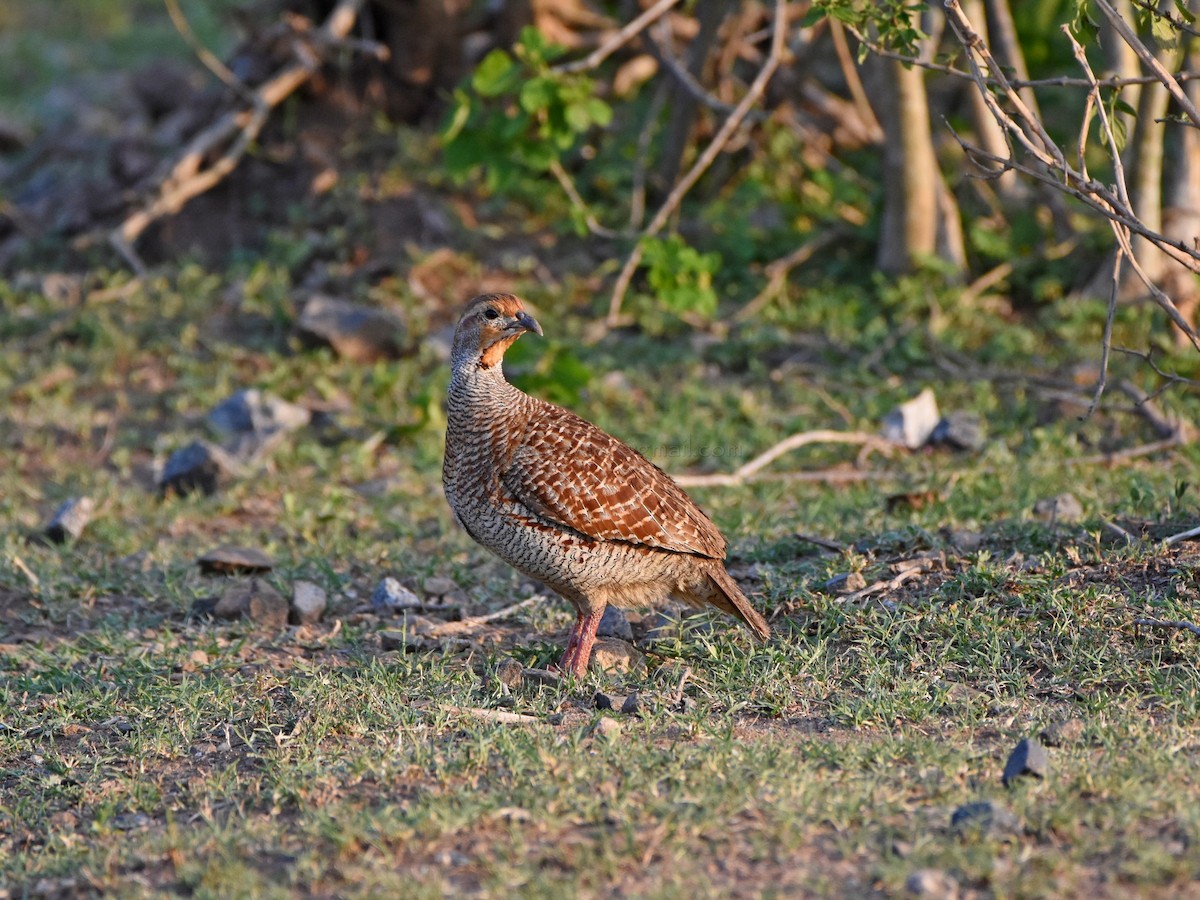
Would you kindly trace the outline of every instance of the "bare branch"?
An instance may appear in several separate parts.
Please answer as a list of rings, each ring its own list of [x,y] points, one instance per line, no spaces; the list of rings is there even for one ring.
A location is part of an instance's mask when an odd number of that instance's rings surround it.
[[[631,21],[584,58],[554,67],[553,71],[560,73],[575,73],[596,68],[606,59],[678,4],[679,0],[660,0],[656,4]]]
[[[679,206],[686,195],[722,151],[762,95],[770,79],[780,64],[785,50],[787,0],[776,0],[775,5],[771,46],[768,56],[750,87],[688,172],[678,182],[643,231],[642,238],[654,236],[663,228]],[[619,320],[621,303],[644,254],[644,245],[640,240],[630,253],[615,283],[606,322],[612,328]]]
[[[898,446],[876,435],[863,432],[846,432],[826,430],[818,430],[794,434],[777,443],[738,468],[732,474],[692,475],[672,476],[681,486],[735,486],[758,480],[766,480],[761,474],[763,469],[778,458],[801,447],[816,443],[836,443],[862,445],[886,455],[895,451]],[[785,473],[788,480],[863,480],[852,470],[844,472],[845,478],[831,479],[830,473]],[[773,480],[783,480],[781,476],[774,476]]]
[[[1135,626],[1164,628],[1190,631],[1195,635],[1200,636],[1200,627],[1192,623],[1185,621],[1170,621],[1145,618],[1134,619],[1133,623]]]

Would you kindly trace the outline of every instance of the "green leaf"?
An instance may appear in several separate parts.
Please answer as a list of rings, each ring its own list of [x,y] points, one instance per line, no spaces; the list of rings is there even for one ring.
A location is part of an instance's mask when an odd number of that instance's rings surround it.
[[[472,78],[472,88],[483,97],[494,97],[509,91],[514,87],[520,72],[514,61],[505,50],[496,49],[487,55],[476,69]]]

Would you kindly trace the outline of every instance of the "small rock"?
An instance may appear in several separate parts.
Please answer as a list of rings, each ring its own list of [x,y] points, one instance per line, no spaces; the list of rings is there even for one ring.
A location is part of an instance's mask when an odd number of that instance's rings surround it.
[[[642,709],[639,693],[635,691],[626,697],[620,708],[620,712],[625,715],[640,717]]]
[[[314,295],[305,305],[298,323],[300,332],[311,340],[331,346],[338,355],[352,362],[366,363],[398,357],[404,340],[404,328],[398,319],[385,310],[356,304],[321,295]]]
[[[623,726],[613,718],[607,717],[600,717],[591,727],[588,732],[589,735],[609,739],[615,739],[619,737],[622,731]]]
[[[442,597],[458,593],[460,589],[459,585],[452,579],[444,577],[432,577],[425,580],[423,587],[424,592],[429,596],[438,597]]]
[[[96,504],[88,497],[84,496],[67,500],[58,507],[49,523],[43,528],[43,533],[48,540],[57,544],[65,543],[69,539],[77,541],[94,514]]]
[[[300,580],[293,583],[290,618],[294,624],[314,624],[320,620],[327,607],[327,594],[321,587],[308,581]]]
[[[1043,780],[1049,772],[1049,761],[1045,749],[1036,738],[1024,738],[1018,743],[1009,756],[1004,769],[1003,782],[1006,787],[1018,778],[1024,776],[1029,776]]]
[[[593,697],[593,705],[596,710],[610,710],[614,709],[614,702],[612,697],[602,692],[596,692]]]
[[[910,449],[916,449],[926,444],[940,420],[940,416],[935,395],[932,389],[927,387],[916,397],[896,407],[884,417],[881,432],[886,440],[902,445]]]
[[[207,420],[210,426],[225,438],[247,433],[270,433],[278,431],[290,432],[304,427],[310,422],[312,414],[309,409],[283,400],[267,392],[252,388],[239,391],[220,403],[209,413]]]
[[[960,836],[999,837],[1018,833],[1021,829],[1020,819],[1005,807],[990,800],[970,803],[959,806],[952,814],[950,822],[951,829]]]
[[[231,458],[244,465],[251,465],[265,458],[275,450],[288,434],[307,425],[311,421],[312,413],[307,408],[290,403],[258,389],[247,389],[235,393],[209,412],[208,423],[215,432],[226,438],[224,449]]]
[[[959,896],[959,884],[957,880],[947,873],[936,869],[921,869],[913,872],[906,878],[904,890],[913,896],[935,900],[956,900]]]
[[[976,531],[957,529],[949,532],[948,539],[955,549],[963,553],[969,553],[979,549],[983,544],[985,535]]]
[[[273,568],[273,562],[269,556],[258,549],[228,545],[222,545],[207,552],[196,561],[202,574],[256,574],[268,572]]]
[[[243,473],[241,465],[226,451],[206,441],[195,441],[174,452],[167,460],[158,481],[160,493],[164,496],[172,492],[182,496],[197,492],[210,495],[215,493],[223,479],[240,477]]]
[[[1052,724],[1040,733],[1039,739],[1042,744],[1049,747],[1059,747],[1077,744],[1082,740],[1086,727],[1085,721],[1080,718],[1072,718]]]
[[[515,689],[521,686],[525,677],[525,670],[521,663],[508,656],[497,663],[493,671],[493,675],[498,682],[510,689]]]
[[[376,588],[371,597],[371,605],[377,614],[384,615],[389,615],[399,610],[420,608],[422,604],[417,595],[394,578],[389,576],[384,578]]]
[[[595,642],[590,660],[590,668],[611,674],[625,674],[645,667],[645,656],[629,644],[613,638],[601,638]]]
[[[110,821],[112,826],[117,829],[124,831],[139,830],[148,827],[151,823],[150,817],[144,813],[138,812],[134,813],[125,813],[114,816]]]
[[[218,600],[212,611],[216,618],[231,619],[246,617],[266,628],[277,629],[287,624],[288,616],[288,601],[266,581],[258,577],[248,581],[232,584]]]
[[[1051,522],[1075,522],[1083,519],[1084,511],[1082,505],[1078,499],[1071,493],[1063,493],[1055,497],[1043,499],[1036,502],[1033,508],[1034,515],[1041,519]]]
[[[633,632],[625,612],[617,607],[607,606],[597,629],[597,637],[616,638],[628,642],[633,642]]]
[[[861,572],[850,572],[837,574],[822,584],[821,589],[827,593],[846,594],[861,590],[866,587],[866,580]]]
[[[982,420],[977,414],[966,412],[953,412],[942,418],[937,424],[929,436],[929,443],[944,445],[953,449],[968,451],[978,451],[984,446],[986,439],[985,427]]]

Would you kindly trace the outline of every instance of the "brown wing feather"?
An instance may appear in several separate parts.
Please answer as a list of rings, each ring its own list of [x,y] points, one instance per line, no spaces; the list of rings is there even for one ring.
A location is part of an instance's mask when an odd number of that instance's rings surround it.
[[[568,527],[594,539],[622,541],[670,551],[724,559],[726,543],[714,524],[664,472],[639,453],[573,413],[540,401],[502,476],[502,484],[537,517]]]

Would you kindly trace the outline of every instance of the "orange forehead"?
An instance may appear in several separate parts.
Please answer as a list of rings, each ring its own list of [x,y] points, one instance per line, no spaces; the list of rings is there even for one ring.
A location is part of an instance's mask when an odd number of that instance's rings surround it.
[[[488,306],[494,308],[504,316],[514,316],[525,308],[521,300],[514,295],[505,293],[484,294],[474,298],[468,303],[464,314],[464,318]]]

